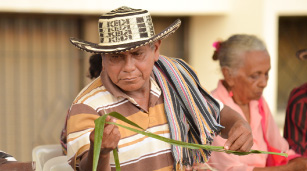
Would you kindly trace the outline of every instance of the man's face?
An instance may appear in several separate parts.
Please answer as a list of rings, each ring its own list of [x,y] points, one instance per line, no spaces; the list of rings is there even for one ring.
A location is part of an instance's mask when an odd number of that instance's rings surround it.
[[[261,96],[265,87],[267,86],[268,77],[268,73],[271,67],[270,64],[270,58],[266,51],[253,51],[252,52],[248,52],[244,54],[243,60],[243,65],[237,72],[233,79],[234,85],[232,89],[234,96],[236,96],[236,100],[240,100],[238,101],[242,103],[247,103],[252,100],[258,100]]]
[[[106,71],[112,82],[125,92],[130,93],[140,91],[144,91],[145,89],[149,89],[149,81],[150,77],[153,67],[154,63],[159,59],[159,48],[161,41],[156,41],[152,47],[148,46],[150,45],[143,46],[133,50],[116,54],[108,54],[104,55],[102,64],[105,71]]]

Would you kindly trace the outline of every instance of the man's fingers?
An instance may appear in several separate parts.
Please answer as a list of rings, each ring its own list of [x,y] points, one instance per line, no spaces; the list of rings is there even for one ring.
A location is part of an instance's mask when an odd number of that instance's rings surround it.
[[[102,141],[101,148],[103,149],[104,153],[107,152],[108,152],[116,148],[120,139],[121,136],[119,130],[117,126],[113,125],[109,125],[105,128],[107,128],[108,134],[104,134],[103,140]],[[105,131],[104,133],[106,133]]]
[[[245,152],[250,150],[253,144],[252,136],[249,136],[251,135],[240,133],[242,134],[238,134],[231,136],[232,137],[228,139],[225,144],[224,147],[226,150],[239,151]]]
[[[108,124],[106,123],[104,127],[104,136],[108,136],[114,128],[115,125],[111,124]],[[107,116],[105,122],[112,122],[116,122],[117,119],[113,117]],[[94,140],[95,129],[93,129],[92,133],[91,131],[90,139],[91,141],[95,141]]]
[[[105,122],[116,122],[116,118],[109,116],[107,116]],[[107,124],[106,123],[106,125],[107,125]]]
[[[242,144],[243,146],[245,142],[244,142],[242,137],[240,137],[234,141],[229,147],[229,150],[236,151],[240,151],[242,146]]]
[[[249,152],[250,151],[253,144],[254,143],[250,143],[250,141],[246,141],[246,143],[241,147],[239,151],[245,152]]]
[[[240,136],[241,135],[243,134],[241,133],[235,133],[231,136],[229,136],[229,137],[225,143],[224,145],[224,149],[229,150],[233,150],[234,149],[233,144],[235,144],[235,142]]]
[[[251,133],[246,136],[250,138],[246,139],[245,144],[242,146],[241,151],[249,152],[251,149],[254,143],[253,141],[253,137]]]
[[[104,129],[104,137],[106,134],[106,136],[110,134],[113,129],[114,129],[115,125],[109,124],[110,125],[106,125]]]
[[[105,124],[101,146],[101,154],[106,154],[108,153],[117,147],[121,136],[119,130],[117,126],[112,124]],[[94,142],[95,136],[95,130],[94,128],[90,135],[90,141],[93,142]],[[113,118],[109,116],[106,118],[106,122],[116,122],[116,118]]]
[[[118,142],[120,139],[121,135],[119,130],[117,126],[114,126],[114,128],[112,130],[111,136],[114,137],[114,141],[115,141],[117,145],[118,143]]]
[[[228,134],[228,140],[225,142],[224,147],[226,150],[239,151],[245,152],[250,150],[253,144],[253,140],[252,133],[251,129],[247,122],[237,122],[231,129]]]
[[[112,117],[109,122],[116,122],[117,119],[113,117]]]
[[[105,134],[107,135],[110,134],[113,129],[114,129],[115,125],[111,124],[105,124],[104,133]],[[106,122],[116,122],[116,118],[115,118],[108,116],[107,115]]]

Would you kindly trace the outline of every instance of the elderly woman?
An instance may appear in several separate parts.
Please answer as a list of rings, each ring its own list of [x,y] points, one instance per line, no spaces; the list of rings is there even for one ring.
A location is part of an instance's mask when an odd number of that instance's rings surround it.
[[[251,148],[264,151],[269,151],[268,146],[273,147],[282,152],[288,153],[289,158],[281,157],[282,161],[279,163],[268,161],[268,154],[240,156],[229,154],[213,152],[209,163],[215,168],[219,170],[237,170],[241,171],[254,170],[307,170],[307,162],[306,158],[299,157],[294,151],[289,149],[289,145],[285,139],[281,136],[278,128],[274,121],[269,109],[268,105],[262,96],[262,92],[267,85],[269,71],[271,67],[270,62],[270,57],[263,42],[256,37],[251,35],[234,35],[224,42],[219,42],[215,44],[216,50],[213,56],[213,60],[219,60],[224,79],[219,81],[217,87],[212,93],[213,96],[232,108],[240,114],[250,125],[252,130],[254,146]],[[218,136],[213,140],[213,145],[218,146],[222,146],[226,140]],[[267,167],[269,165],[274,167]]]

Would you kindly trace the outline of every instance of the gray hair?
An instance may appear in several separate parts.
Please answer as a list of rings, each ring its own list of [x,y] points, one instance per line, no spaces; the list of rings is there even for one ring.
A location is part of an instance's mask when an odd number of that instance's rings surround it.
[[[218,46],[213,56],[213,60],[217,60],[221,61],[219,62],[221,67],[228,67],[234,71],[235,71],[242,65],[243,65],[242,55],[247,52],[252,51],[267,51],[266,47],[262,40],[253,35],[239,34],[237,34],[230,37],[225,41],[219,42]]]

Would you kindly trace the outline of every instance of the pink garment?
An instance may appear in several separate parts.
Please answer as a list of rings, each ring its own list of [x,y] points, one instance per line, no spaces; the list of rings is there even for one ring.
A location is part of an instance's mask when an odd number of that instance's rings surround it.
[[[253,154],[244,156],[240,156],[218,152],[212,152],[211,159],[210,157],[209,163],[211,166],[220,171],[247,171],[252,170],[256,167],[265,167],[267,155],[265,154]],[[266,131],[266,135],[267,139],[271,146],[279,149],[283,152],[287,152],[289,156],[291,155],[295,155],[295,152],[293,150],[289,150],[289,145],[287,142],[280,134],[278,127],[275,122],[268,106],[265,100],[263,98],[263,105],[265,113],[267,113],[267,117],[266,119],[268,124],[267,129],[271,131]],[[267,146],[264,140],[263,136],[263,132],[261,124],[261,116],[258,109],[258,101],[254,100],[249,103],[250,111],[250,125],[252,129],[253,139],[254,144],[252,149],[256,150],[267,151]],[[219,81],[218,86],[213,92],[212,90],[212,95],[223,103],[239,113],[245,119],[246,119],[241,109],[238,105],[234,103],[233,99],[230,97],[228,92],[224,86],[223,87],[222,81]],[[219,136],[215,137],[212,145],[217,146],[224,146],[226,140]]]

